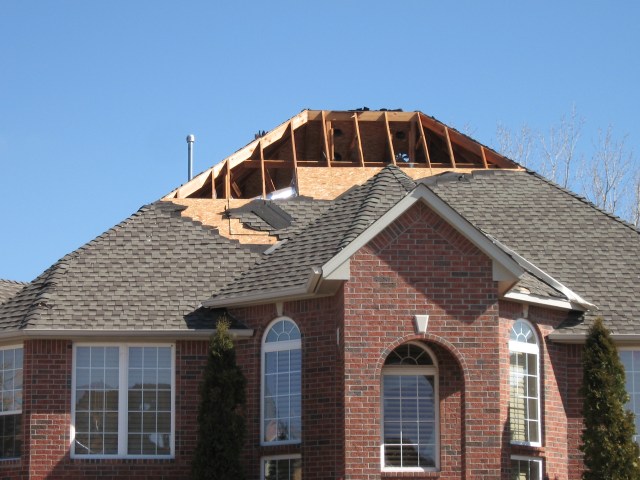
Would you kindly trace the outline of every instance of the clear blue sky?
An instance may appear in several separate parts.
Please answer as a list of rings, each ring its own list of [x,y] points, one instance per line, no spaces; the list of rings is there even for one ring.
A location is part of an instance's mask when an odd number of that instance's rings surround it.
[[[304,109],[398,108],[422,111],[460,129],[470,128],[477,140],[493,146],[497,122],[517,128],[524,123],[546,129],[575,105],[585,120],[585,142],[594,139],[598,128],[613,124],[616,134],[629,134],[628,145],[640,154],[640,2],[545,1],[541,2],[485,1],[454,2],[430,1],[267,1],[253,2],[107,0],[0,0],[0,278],[29,281],[61,257],[186,180],[186,134],[196,134],[194,171],[202,171],[251,141],[256,130],[269,130]]]

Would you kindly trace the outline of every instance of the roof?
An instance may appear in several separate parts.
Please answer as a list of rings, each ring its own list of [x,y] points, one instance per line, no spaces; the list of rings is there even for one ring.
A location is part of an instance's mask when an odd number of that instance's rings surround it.
[[[304,289],[312,272],[320,267],[363,231],[416,185],[413,181],[401,173],[399,169],[386,168],[363,185],[356,187],[342,197],[336,200],[321,214],[288,240],[267,251],[263,258],[232,282],[217,292],[215,298],[219,301],[257,293],[262,296],[288,289]]]
[[[235,242],[218,235],[216,230],[181,216],[182,207],[166,202],[158,202],[142,208],[135,214],[77,250],[65,256],[0,307],[0,330],[56,330],[60,329],[127,330],[185,330],[213,327],[212,312],[198,309],[201,301],[230,280],[232,276],[257,260],[257,254]]]
[[[309,195],[314,186],[305,184],[300,171],[312,167],[339,169],[353,167],[364,170],[374,167],[382,168],[388,165],[395,165],[409,172],[423,170],[427,176],[443,169],[452,170],[476,168],[487,169],[522,169],[518,164],[432,117],[417,111],[410,112],[384,110],[374,111],[365,108],[346,111],[305,110],[268,132],[259,132],[252,142],[168,194],[163,198],[203,198],[250,199],[255,197],[268,198],[274,193],[293,188],[301,195]]]
[[[479,171],[472,174],[449,174],[430,178],[420,182],[526,270],[511,292],[526,292],[530,296],[562,301],[567,306],[572,299],[581,298],[596,305],[598,309],[587,312],[586,319],[602,314],[614,333],[631,333],[637,329],[633,314],[640,308],[637,283],[640,278],[640,233],[630,225],[601,211],[587,201],[528,171]],[[257,289],[261,294],[254,301],[279,291],[292,295],[304,295],[320,268],[344,249],[393,206],[418,186],[397,167],[387,167],[363,185],[338,199],[300,233],[276,246],[253,267],[220,290],[206,305],[223,305],[241,298],[253,300]],[[567,332],[583,333],[590,323],[572,321],[565,326]]]
[[[627,223],[600,210],[586,200],[531,172],[494,171],[434,178],[429,181],[432,190],[478,228],[494,237],[595,305],[597,309],[587,313],[588,319],[601,315],[605,318],[610,329],[617,334],[638,332],[637,313],[640,309],[640,232]],[[576,333],[585,332],[590,323],[586,322],[566,329]]]
[[[568,310],[590,309],[583,318],[573,312],[561,329],[569,335],[583,335],[592,318],[601,314],[615,335],[632,335],[639,329],[634,315],[640,308],[640,231],[595,207],[588,201],[530,172],[421,112],[330,112],[305,110],[174,192],[161,201],[149,205],[79,249],[62,258],[29,284],[0,280],[0,331],[42,332],[55,331],[189,332],[210,328],[229,306],[331,294],[348,276],[348,258],[416,201],[424,201],[493,260],[494,277],[504,298]],[[300,187],[300,179],[319,196],[298,196],[284,200],[261,200],[282,186]],[[258,200],[230,198],[233,194],[240,197],[262,191]],[[276,238],[280,241],[271,247],[251,245]],[[448,167],[455,172],[432,175]],[[343,180],[339,189],[325,187]],[[207,226],[189,217],[197,214]],[[343,152],[343,160],[332,154]]]
[[[1,304],[7,301],[27,284],[26,282],[19,282],[17,281],[0,279],[0,304]]]

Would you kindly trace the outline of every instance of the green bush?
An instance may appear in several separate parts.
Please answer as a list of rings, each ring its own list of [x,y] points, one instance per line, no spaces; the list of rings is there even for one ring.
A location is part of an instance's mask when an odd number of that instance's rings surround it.
[[[229,334],[229,322],[224,320],[218,322],[215,333],[211,339],[208,359],[200,392],[201,398],[198,414],[198,440],[192,466],[192,478],[199,480],[241,480],[245,478],[241,461],[241,455],[245,437],[245,422],[242,409],[245,403],[245,392],[246,380],[237,364],[233,342]]]
[[[590,330],[584,350],[583,368],[583,382],[582,391],[584,402],[583,408],[584,426],[581,449],[584,453],[585,470],[583,474],[583,480],[625,480],[640,479],[640,469],[638,461],[639,451],[638,446],[633,439],[635,432],[633,413],[626,410],[625,405],[629,397],[625,388],[625,375],[624,368],[619,359],[617,350],[601,318],[597,318]]]

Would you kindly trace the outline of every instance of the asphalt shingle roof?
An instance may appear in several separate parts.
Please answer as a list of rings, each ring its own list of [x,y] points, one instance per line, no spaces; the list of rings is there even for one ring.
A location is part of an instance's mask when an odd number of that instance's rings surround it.
[[[239,219],[245,227],[260,231],[268,232],[277,236],[279,240],[289,238],[296,232],[305,227],[325,211],[332,202],[328,200],[315,200],[308,197],[296,197],[296,198],[272,200],[267,201],[261,200],[255,200],[248,204],[238,208],[230,210],[230,217]],[[289,227],[278,229],[268,223],[253,211],[255,204],[268,203],[273,204],[282,209],[294,219]]]
[[[197,310],[201,300],[207,297],[258,258],[257,254],[235,242],[219,235],[216,230],[179,215],[184,208],[169,202],[157,202],[141,208],[138,212],[74,252],[64,257],[6,302],[0,306],[0,329],[148,329],[175,329],[212,328],[212,311]]]
[[[22,282],[0,279],[0,304],[4,303],[16,294],[20,290],[25,287],[26,283]]]
[[[313,267],[320,267],[360,234],[413,188],[416,184],[397,168],[385,168],[361,186],[354,187],[332,203],[324,212],[301,229],[278,248],[273,249],[272,253],[266,255],[255,265],[245,272],[234,282],[217,292],[215,299],[234,298],[257,291],[274,292],[286,288],[303,286],[307,281]]]
[[[625,222],[601,211],[584,199],[531,172],[503,171],[479,171],[468,175],[448,175],[440,178],[434,177],[426,182],[432,190],[478,228],[494,237],[580,295],[586,300],[597,305],[598,310],[586,314],[587,321],[599,315],[604,317],[609,328],[615,333],[638,333],[637,313],[640,309],[640,232]],[[571,327],[572,332],[586,332],[590,321]]]

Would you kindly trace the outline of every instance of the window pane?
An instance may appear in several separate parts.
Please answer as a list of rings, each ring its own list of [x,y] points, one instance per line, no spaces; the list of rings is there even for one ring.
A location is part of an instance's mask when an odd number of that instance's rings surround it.
[[[510,389],[509,412],[511,440],[518,442],[536,443],[540,441],[539,435],[540,421],[540,395],[538,385],[539,380],[538,373],[539,356],[537,338],[531,326],[525,320],[517,320],[512,328],[509,345],[510,349]]]
[[[170,453],[170,432],[167,428],[171,421],[170,413],[171,395],[171,382],[167,382],[166,365],[170,363],[171,349],[167,347],[129,347],[129,354],[130,364],[128,370],[129,379],[128,408],[129,431],[127,445],[129,455],[166,455]]]
[[[383,372],[383,423],[384,457],[385,467],[435,467],[436,436],[435,411],[436,406],[434,393],[435,379],[433,375],[395,375]]]
[[[281,320],[272,325],[265,338],[265,345],[269,344],[269,351],[263,353],[264,368],[263,387],[263,420],[262,425],[264,442],[297,441],[301,438],[301,348],[290,348],[299,344],[291,340],[300,340],[300,334],[298,328],[291,320]],[[284,344],[277,345],[281,342],[289,342]]]
[[[77,347],[76,352],[76,399],[74,424],[76,433],[75,454],[82,455],[92,454],[101,455],[117,454],[117,443],[114,451],[111,435],[105,437],[105,433],[117,433],[118,416],[117,409],[117,390],[111,390],[118,387],[118,377],[113,375],[112,368],[118,369],[118,347]],[[105,381],[108,376],[109,386]],[[86,359],[86,363],[79,362]]]
[[[264,460],[263,468],[264,470],[264,480],[302,480],[302,470],[301,459],[297,458],[280,458],[278,459],[268,459]]]
[[[13,415],[0,415],[0,458],[4,459],[11,458],[16,458],[20,456],[22,443],[22,414],[15,414]]]
[[[531,460],[521,459],[511,459],[511,471],[510,478],[513,480],[541,480],[541,461],[532,459]]]

